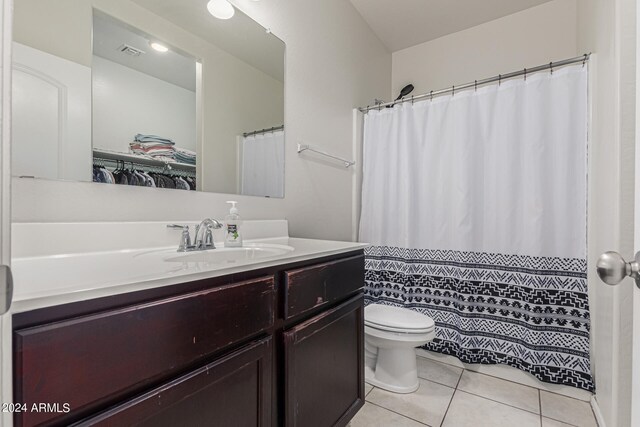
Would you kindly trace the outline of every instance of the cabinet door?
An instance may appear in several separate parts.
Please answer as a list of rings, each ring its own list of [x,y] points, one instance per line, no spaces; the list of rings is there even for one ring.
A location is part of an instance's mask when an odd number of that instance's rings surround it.
[[[229,355],[116,407],[101,414],[76,424],[80,426],[123,426],[130,425],[156,427],[195,426],[225,427],[232,426],[269,426],[271,422],[272,394],[272,341],[270,337],[244,347]]]
[[[336,425],[345,426],[364,403],[364,373],[363,356],[364,334],[364,307],[362,294],[344,303],[304,322],[284,333],[285,371],[285,425],[303,427],[326,427]]]

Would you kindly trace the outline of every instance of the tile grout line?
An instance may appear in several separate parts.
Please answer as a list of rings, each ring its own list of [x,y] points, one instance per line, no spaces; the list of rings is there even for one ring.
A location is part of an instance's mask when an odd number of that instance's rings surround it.
[[[584,401],[558,393],[545,390],[501,378],[448,364],[422,357],[428,361],[453,367],[461,370],[460,374],[454,387],[428,378],[418,377],[422,380],[445,387],[455,389],[452,395],[439,427],[443,426],[454,398],[458,391],[474,396],[519,410],[539,416],[541,427],[544,418],[567,424],[573,427],[578,427],[573,424],[544,415],[542,410],[541,395],[542,391],[568,399],[571,399],[580,402]],[[538,398],[539,412],[537,413],[503,402],[472,392],[460,389],[458,389],[465,371],[475,374],[482,375],[515,384],[524,387],[532,388],[538,392]],[[366,400],[368,403],[398,415],[416,422],[422,425],[428,425],[428,424],[396,411],[376,403]],[[365,399],[376,388],[375,386],[365,395]],[[593,407],[591,409],[593,416]]]
[[[580,427],[576,425],[569,422],[560,420],[552,417],[550,416],[546,416],[542,414],[542,410],[541,395],[543,391],[547,393],[556,395],[564,398],[571,399],[575,400],[579,402],[584,402],[583,400],[573,398],[557,393],[552,392],[545,390],[539,390],[540,398],[540,409],[541,415],[545,418],[546,418],[566,424],[573,427]],[[596,421],[596,425],[598,425],[597,420],[593,411],[593,409],[589,403],[585,401],[585,403],[588,403],[595,421]]]
[[[418,378],[422,380],[428,381],[432,383],[433,383],[450,388],[451,388],[455,389],[457,385],[444,384],[446,383],[436,381],[429,378],[422,377],[418,375]]]
[[[538,398],[540,417],[540,426],[543,427],[543,419],[542,410],[541,397],[541,393],[539,388],[538,391]]]
[[[477,393],[461,389],[459,389],[462,392],[468,394],[487,400],[501,404],[516,409],[530,413],[536,415],[542,415],[541,404],[540,407],[540,412],[538,413],[519,407],[513,405],[508,403],[493,399],[483,395],[477,394]],[[459,386],[460,380],[456,386],[457,391]],[[540,396],[540,390],[533,388],[538,391],[538,395]],[[464,370],[463,373],[464,375]]]
[[[597,417],[593,406],[590,401],[589,404],[591,408],[591,411],[595,421],[595,423],[597,427],[600,427],[600,425],[598,421],[598,417]]]
[[[541,400],[540,403],[540,413],[538,414],[512,405],[488,398],[484,396],[473,393],[460,389],[455,390],[458,391],[487,400],[506,406],[519,410],[535,415],[540,415],[541,422],[542,424],[542,418],[547,418],[561,423],[566,424],[572,427],[580,427],[571,423],[564,421],[548,416],[543,416],[541,406]],[[540,401],[540,396],[539,399]]]
[[[586,403],[590,405],[590,401],[586,401],[581,399],[579,399],[562,394],[551,391],[540,389],[539,388],[540,392],[543,392],[551,394],[552,394],[568,399],[577,400],[575,401]]]
[[[409,419],[418,423],[426,426],[431,427],[431,426],[427,424],[415,419],[386,407],[376,403],[375,402],[367,401],[367,403],[369,403],[373,405],[393,413],[402,417],[405,418]]]
[[[365,394],[365,400],[366,402],[366,398],[375,388],[375,386],[371,386],[373,387],[366,393]]]
[[[416,355],[428,361],[441,364],[477,374],[486,376],[508,382],[518,385],[535,389],[539,391],[544,391],[548,393],[555,394],[567,398],[583,402],[590,403],[587,401],[573,397],[560,393],[521,383],[521,382],[503,378],[498,376],[477,371],[448,363],[433,359],[424,356]],[[514,369],[519,369],[509,366],[511,365],[501,365],[504,366],[508,366]],[[544,383],[534,378],[534,379],[544,385]],[[478,364],[482,366],[484,364]],[[492,366],[491,364],[486,366]]]
[[[580,426],[573,424],[570,423],[566,421],[564,421],[554,418],[548,416],[544,416],[544,418],[545,418],[565,424],[572,427],[580,427]]]
[[[503,378],[498,376],[476,371],[471,369],[465,368],[461,368],[458,366],[435,360],[422,356],[418,356],[429,361],[449,366],[466,371],[476,374],[481,375],[500,380],[515,384],[519,386],[531,388],[540,391],[541,389],[537,387],[528,385],[523,383]],[[582,400],[571,397],[559,393],[549,392],[551,393],[558,394],[564,397],[571,398],[576,400],[583,401]],[[502,365],[505,366],[511,366],[509,365]],[[487,366],[493,366],[492,364]],[[512,367],[514,369],[518,369],[513,367]]]
[[[525,412],[535,415],[541,415],[541,413],[536,413],[529,410],[518,407],[511,404],[506,403],[493,399],[474,393],[465,390],[459,389],[461,390],[456,390],[485,400],[487,400],[493,402],[519,410]]]
[[[460,373],[460,374],[455,386],[454,391],[449,402],[446,410],[443,416],[442,420],[440,424],[440,427],[442,427],[445,421],[452,402],[458,389],[458,386],[464,373],[464,368]]]

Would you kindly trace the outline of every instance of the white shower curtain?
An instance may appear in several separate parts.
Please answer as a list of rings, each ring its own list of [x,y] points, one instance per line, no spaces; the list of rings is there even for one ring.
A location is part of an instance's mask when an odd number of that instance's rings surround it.
[[[427,313],[437,322],[436,340],[425,348],[453,355],[468,363],[505,363],[527,371],[543,380],[593,390],[589,359],[589,317],[586,282],[587,107],[587,67],[577,65],[484,87],[426,101],[396,105],[393,109],[372,110],[365,116],[362,203],[360,239],[373,245],[367,252],[367,274],[366,293],[368,302],[402,305]]]
[[[284,131],[277,131],[245,137],[242,142],[242,165],[241,194],[246,195],[284,198]]]

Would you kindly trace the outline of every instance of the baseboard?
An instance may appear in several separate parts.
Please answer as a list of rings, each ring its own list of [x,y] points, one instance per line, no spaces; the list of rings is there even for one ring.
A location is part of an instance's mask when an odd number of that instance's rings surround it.
[[[604,420],[603,416],[601,412],[595,395],[590,399],[590,403],[595,417],[598,425],[598,427],[606,427],[606,424]]]
[[[574,387],[545,383],[540,381],[532,375],[528,373],[507,365],[466,364],[462,362],[456,357],[428,351],[421,349],[416,349],[417,355],[461,368],[525,385],[587,402],[593,402],[593,394],[585,390],[578,389]],[[604,427],[603,423],[600,427]]]

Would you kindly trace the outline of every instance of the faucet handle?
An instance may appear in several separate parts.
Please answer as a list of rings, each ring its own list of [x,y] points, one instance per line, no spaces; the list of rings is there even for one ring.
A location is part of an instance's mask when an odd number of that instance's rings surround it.
[[[166,228],[177,229],[182,229],[182,234],[180,242],[178,249],[178,252],[184,252],[188,250],[192,247],[191,242],[191,238],[188,225],[168,224]]]
[[[200,238],[198,237],[199,235],[198,231],[196,231],[196,239],[195,243],[196,247],[200,250],[215,249],[215,245],[214,243],[212,229],[217,227],[210,223],[206,223],[208,224],[203,225],[204,229],[203,236]],[[196,230],[199,230],[198,226]]]
[[[204,245],[206,248],[210,248],[215,249],[215,246],[213,238],[212,228],[215,228],[215,226],[208,226],[205,232],[204,241]]]
[[[183,231],[186,227],[187,230],[189,227],[188,225],[172,224],[167,224],[167,228],[178,229],[182,229]]]

